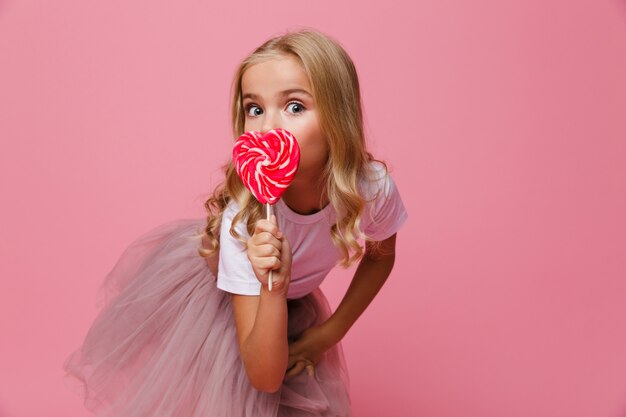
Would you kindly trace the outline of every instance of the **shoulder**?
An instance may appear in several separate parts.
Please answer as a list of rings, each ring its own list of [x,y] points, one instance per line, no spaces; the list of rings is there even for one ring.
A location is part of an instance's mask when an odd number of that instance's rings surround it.
[[[365,206],[362,219],[362,225],[364,233],[373,240],[380,241],[385,240],[397,232],[406,220],[408,215],[399,192],[386,165],[378,161],[372,161],[368,166],[361,182],[361,192],[365,201]]]
[[[370,161],[368,165],[365,168],[363,174],[359,180],[359,189],[363,196],[367,201],[371,201],[388,198],[392,192],[396,191],[395,185],[388,168],[386,164],[380,161]]]

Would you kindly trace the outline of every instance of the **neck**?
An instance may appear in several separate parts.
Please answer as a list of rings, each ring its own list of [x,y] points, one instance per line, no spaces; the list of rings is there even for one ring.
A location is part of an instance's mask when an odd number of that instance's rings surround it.
[[[327,197],[325,183],[321,182],[319,176],[315,178],[311,177],[308,178],[296,176],[281,198],[290,209],[299,214],[306,215],[313,214],[323,209],[329,202]]]

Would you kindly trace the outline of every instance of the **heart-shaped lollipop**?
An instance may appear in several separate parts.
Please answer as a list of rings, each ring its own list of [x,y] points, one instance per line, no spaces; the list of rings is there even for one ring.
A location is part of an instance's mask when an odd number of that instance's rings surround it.
[[[261,204],[274,204],[280,198],[295,176],[299,164],[300,152],[298,144],[293,134],[281,128],[277,128],[269,131],[264,136],[261,132],[249,131],[240,136],[235,143],[233,150],[233,161],[237,172],[244,184]]]
[[[295,176],[299,165],[300,151],[295,136],[286,130],[279,128],[269,130],[266,134],[254,131],[249,131],[240,136],[235,143],[233,150],[233,160],[236,171],[244,184],[261,204],[266,204],[266,218],[270,221],[271,211],[270,205],[275,203],[285,191]],[[272,291],[272,270],[269,270],[268,287]]]

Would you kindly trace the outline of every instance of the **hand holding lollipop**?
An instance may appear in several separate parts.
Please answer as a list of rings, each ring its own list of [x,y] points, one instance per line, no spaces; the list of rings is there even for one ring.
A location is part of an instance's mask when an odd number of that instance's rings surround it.
[[[264,136],[261,132],[249,131],[240,136],[235,143],[233,150],[233,161],[237,172],[244,184],[259,202],[266,205],[266,218],[270,221],[271,213],[271,205],[276,203],[294,178],[299,165],[300,151],[295,137],[289,131],[279,128],[268,131]],[[268,289],[272,291],[272,271],[269,271]]]

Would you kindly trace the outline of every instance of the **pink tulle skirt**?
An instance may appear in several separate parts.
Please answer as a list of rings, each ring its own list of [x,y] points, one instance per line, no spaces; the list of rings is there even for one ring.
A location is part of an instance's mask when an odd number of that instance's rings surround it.
[[[65,384],[83,398],[85,407],[99,417],[255,417],[282,416],[350,416],[349,379],[341,342],[328,350],[317,365],[313,377],[305,371],[285,381],[277,393],[268,393],[255,390],[249,382],[240,357],[230,294],[217,288],[215,276],[211,273],[205,260],[197,253],[205,221],[200,219],[178,219],[158,226],[132,242],[106,277],[98,293],[98,315],[88,331],[83,344],[66,358],[63,365]],[[327,299],[319,288],[303,298],[288,300],[288,337],[291,342],[306,328],[322,323],[332,314]]]

